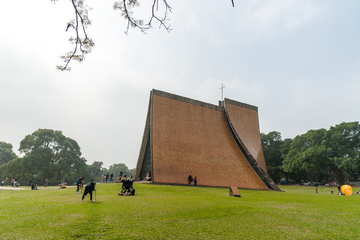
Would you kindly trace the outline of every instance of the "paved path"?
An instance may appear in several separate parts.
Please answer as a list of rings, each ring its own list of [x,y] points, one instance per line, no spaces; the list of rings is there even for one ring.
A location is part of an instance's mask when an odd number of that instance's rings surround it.
[[[13,187],[0,187],[1,190],[15,190],[20,191],[25,190],[25,188]]]

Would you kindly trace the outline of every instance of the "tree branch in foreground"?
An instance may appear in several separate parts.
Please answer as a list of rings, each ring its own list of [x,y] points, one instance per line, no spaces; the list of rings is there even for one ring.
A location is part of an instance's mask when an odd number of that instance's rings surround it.
[[[171,30],[170,25],[167,24],[168,18],[168,13],[171,13],[172,9],[168,4],[166,0],[162,0],[162,1],[164,5],[165,9],[163,17],[159,17],[156,13],[158,10],[158,6],[159,0],[153,0],[152,10],[152,14],[148,23],[146,24],[145,25],[143,20],[138,20],[133,17],[133,12],[129,9],[136,7],[140,5],[138,1],[139,0],[120,0],[122,1],[115,2],[113,6],[114,11],[115,10],[120,10],[121,12],[121,16],[123,16],[127,21],[127,27],[125,33],[126,34],[128,34],[130,28],[138,28],[144,33],[151,28],[152,28],[152,24],[154,19],[158,22],[159,22],[159,28],[164,27],[169,33]],[[156,11],[155,10],[156,7]]]
[[[75,13],[75,20],[71,20],[67,25],[66,32],[71,28],[75,30],[76,36],[74,37],[70,37],[68,41],[72,44],[76,44],[73,50],[66,53],[59,58],[63,59],[65,66],[59,66],[61,65],[56,66],[56,69],[63,71],[67,70],[68,71],[72,70],[68,66],[72,59],[81,62],[85,59],[85,54],[89,54],[94,46],[94,43],[91,38],[88,37],[86,30],[87,26],[91,25],[91,22],[88,17],[88,6],[83,4],[85,0],[71,0]],[[79,37],[82,32],[83,37]],[[50,0],[55,3],[56,0]]]

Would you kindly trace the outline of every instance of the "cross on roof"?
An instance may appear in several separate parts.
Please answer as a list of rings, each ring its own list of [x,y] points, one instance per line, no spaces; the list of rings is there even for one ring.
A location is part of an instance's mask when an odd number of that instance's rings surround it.
[[[223,83],[221,89],[220,87],[221,91],[221,101],[223,101],[223,90],[225,87],[224,85],[223,87]]]

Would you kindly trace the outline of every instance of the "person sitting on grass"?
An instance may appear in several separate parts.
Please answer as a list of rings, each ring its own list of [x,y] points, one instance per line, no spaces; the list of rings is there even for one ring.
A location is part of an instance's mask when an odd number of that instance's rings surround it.
[[[131,186],[129,192],[128,190],[127,195],[135,195],[135,188],[134,190],[133,186]]]
[[[126,189],[124,185],[121,191],[122,192],[117,194],[120,196],[126,196],[135,195],[135,190],[131,185],[130,189]]]
[[[38,190],[37,185],[38,184],[34,185],[36,184],[32,184],[31,189],[32,190]]]
[[[95,202],[92,199],[92,192],[95,191],[96,191],[95,188],[96,183],[94,183],[94,180],[92,180],[86,184],[85,187],[84,193],[82,197],[82,203],[84,200],[84,198],[89,192],[90,196],[90,201],[93,202]]]
[[[145,181],[150,181],[151,179],[150,173],[149,171],[146,175],[146,176],[144,180]]]
[[[59,189],[66,188],[67,187],[67,183],[62,181],[61,182],[59,185]]]
[[[127,189],[126,191],[125,186],[123,186],[121,192],[117,194],[120,196],[126,195]]]

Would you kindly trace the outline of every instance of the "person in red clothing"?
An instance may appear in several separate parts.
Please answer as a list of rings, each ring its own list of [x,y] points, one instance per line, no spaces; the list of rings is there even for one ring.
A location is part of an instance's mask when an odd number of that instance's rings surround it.
[[[193,180],[195,188],[197,185],[197,177],[195,176]]]

